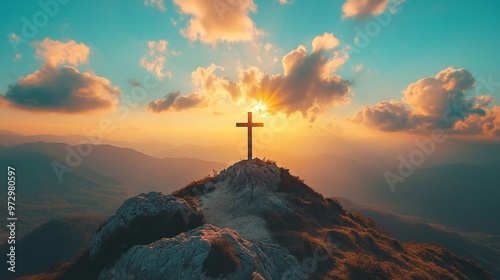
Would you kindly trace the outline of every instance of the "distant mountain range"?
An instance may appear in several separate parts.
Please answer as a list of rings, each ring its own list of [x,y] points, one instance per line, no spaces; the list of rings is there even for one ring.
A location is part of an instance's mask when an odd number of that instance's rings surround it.
[[[133,186],[134,191],[139,192],[145,189],[155,189],[168,192],[188,183],[190,178],[194,175],[207,175],[214,170],[220,170],[227,166],[222,163],[211,161],[205,161],[189,158],[155,158],[128,148],[121,148],[108,145],[85,145],[81,150],[91,147],[91,152],[86,156],[79,153],[78,147],[84,145],[71,146],[59,143],[52,143],[38,142],[36,143],[27,143],[8,148],[12,150],[28,152],[28,151],[41,152],[56,160],[62,164],[66,164],[70,166],[67,162],[68,155],[73,155],[78,154],[78,156],[70,156],[70,162],[75,158],[81,158],[81,162],[78,167],[88,168],[107,176],[112,177],[121,181],[128,186]],[[200,170],[205,171],[200,174]]]
[[[424,168],[417,171],[390,195],[381,195],[377,197],[380,204],[390,205],[389,209],[397,213],[423,217],[433,222],[471,232],[481,232],[491,234],[500,235],[500,224],[497,219],[500,212],[500,171],[500,164],[485,164],[481,165],[471,164],[449,164],[446,165]]]
[[[42,151],[24,149],[17,147],[0,147],[0,167],[12,166],[16,167],[16,213],[18,218],[16,231],[18,239],[50,219],[82,214],[103,215],[110,215],[123,199],[135,193],[126,188],[121,180],[106,176],[94,170],[83,167],[76,168],[70,173],[66,173],[62,182],[58,180],[52,168],[53,158]],[[7,229],[2,227],[1,238],[5,241]],[[6,195],[1,195],[0,200],[1,205],[6,205]],[[5,178],[3,172],[0,178]]]
[[[175,146],[171,144],[159,142],[155,143],[136,143],[124,141],[111,140],[104,138],[99,143],[91,142],[96,140],[83,135],[57,135],[49,134],[29,135],[25,135],[6,130],[0,130],[0,146],[13,146],[25,143],[37,142],[58,143],[64,143],[73,146],[83,143],[103,144],[112,145],[117,147],[130,148],[138,150],[149,155],[154,155],[163,150]]]
[[[56,161],[66,165],[66,157],[69,149],[77,151],[78,147],[59,143],[36,142],[4,147],[0,147],[0,165],[5,167],[9,165],[17,167],[17,199],[19,221],[18,238],[31,231],[44,222],[52,219],[72,215],[88,214],[97,215],[110,215],[126,197],[139,193],[146,189],[163,191],[168,193],[190,182],[191,178],[205,176],[216,170],[221,170],[226,166],[221,163],[184,158],[162,159],[154,158],[127,148],[119,148],[107,145],[92,146],[92,151],[88,156],[82,157],[81,163],[62,175],[62,182],[57,176],[52,164]],[[0,232],[0,240],[5,240],[6,233],[3,228]],[[6,197],[1,195],[0,202],[4,204]]]

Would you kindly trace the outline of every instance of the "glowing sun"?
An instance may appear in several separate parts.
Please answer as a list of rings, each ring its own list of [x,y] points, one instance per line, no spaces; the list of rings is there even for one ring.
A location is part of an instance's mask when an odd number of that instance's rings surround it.
[[[251,107],[251,111],[256,114],[262,116],[266,116],[267,114],[266,109],[267,111],[267,106],[261,101],[254,103]]]

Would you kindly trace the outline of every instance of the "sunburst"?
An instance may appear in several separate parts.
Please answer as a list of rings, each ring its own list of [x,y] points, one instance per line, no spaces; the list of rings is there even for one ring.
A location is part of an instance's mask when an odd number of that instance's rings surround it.
[[[269,113],[267,111],[267,105],[261,101],[257,101],[259,102],[255,102],[252,106],[251,104],[251,109],[250,109],[253,113],[262,117],[266,117]]]

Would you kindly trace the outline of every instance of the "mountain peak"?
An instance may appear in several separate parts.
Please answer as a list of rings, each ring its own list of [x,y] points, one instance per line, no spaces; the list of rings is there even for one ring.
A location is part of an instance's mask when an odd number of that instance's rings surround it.
[[[174,196],[182,197],[189,196],[200,198],[199,197],[214,190],[213,185],[222,182],[237,195],[248,195],[250,191],[255,191],[267,193],[291,193],[299,195],[313,196],[317,198],[324,198],[317,193],[303,182],[299,177],[291,175],[288,169],[277,166],[276,162],[271,160],[263,160],[256,158],[251,160],[243,160],[236,163],[221,172],[192,183],[185,187],[173,193]],[[262,200],[267,200],[263,196]]]
[[[281,180],[280,169],[274,164],[256,159],[239,162],[223,171],[218,175],[210,179],[201,186],[196,184],[191,187],[189,194],[197,198],[200,211],[204,213],[205,218],[208,223],[221,227],[235,229],[244,237],[250,240],[270,241],[272,237],[266,228],[266,224],[261,213],[268,211],[280,213],[292,212],[291,206],[286,199],[285,194],[277,192]]]

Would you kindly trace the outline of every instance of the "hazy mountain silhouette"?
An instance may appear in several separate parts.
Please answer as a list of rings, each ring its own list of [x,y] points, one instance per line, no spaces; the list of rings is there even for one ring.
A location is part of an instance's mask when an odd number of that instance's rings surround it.
[[[436,143],[434,152],[430,156],[426,157],[425,161],[421,168],[435,166],[451,164],[473,164],[477,165],[490,164],[500,164],[500,159],[496,155],[500,154],[500,141],[487,139],[471,139],[453,138],[448,135],[445,142],[441,144]],[[379,153],[388,159],[393,159],[392,165],[397,164],[398,158],[400,156],[408,157],[411,152],[419,148],[414,141],[409,141],[409,142],[391,146],[379,150]],[[430,137],[419,137],[420,142],[421,141],[429,140]]]
[[[170,195],[152,192],[128,199],[93,235],[88,249],[72,261],[52,271],[22,279],[212,279],[216,278],[237,279],[287,279],[296,277],[314,279],[494,279],[473,261],[456,256],[439,245],[433,244],[402,243],[379,232],[373,222],[361,215],[354,215],[348,212],[335,200],[326,198],[317,193],[288,171],[272,163],[256,160],[239,162],[215,176],[194,182]]]
[[[162,159],[154,158],[130,149],[113,147],[108,145],[92,146],[92,152],[87,156],[82,158],[82,163],[71,171],[64,173],[62,182],[58,179],[52,167],[55,159],[64,165],[68,147],[76,151],[76,146],[69,146],[65,144],[40,142],[38,143],[29,143],[8,147],[0,147],[0,165],[5,166],[11,165],[17,168],[17,194],[20,198],[18,202],[18,215],[23,218],[19,220],[18,237],[22,236],[48,220],[71,215],[85,214],[108,215],[127,197],[137,194],[146,189],[170,192],[179,186],[187,184],[194,178],[207,175],[215,170],[225,168],[224,164],[184,158],[178,159]],[[6,234],[5,229],[0,229],[0,241],[4,242]],[[6,196],[0,196],[0,203],[4,203]]]
[[[99,226],[105,220],[106,216],[81,216],[77,217],[71,217],[52,220],[42,225],[22,238],[16,241],[17,268],[16,273],[17,276],[28,275],[47,271],[51,266],[55,267],[74,258],[78,253],[88,247],[90,238]],[[0,245],[0,253],[4,256],[9,253],[9,244]],[[9,272],[3,269],[0,273],[0,278],[7,279]]]
[[[61,217],[86,214],[99,215],[108,215],[127,197],[134,193],[125,188],[122,181],[104,175],[91,169],[80,167],[65,175],[64,180],[60,183],[52,168],[53,158],[43,152],[13,147],[0,147],[0,166],[16,166],[16,206],[18,218],[16,232],[19,238],[49,220]],[[6,233],[3,227],[0,235],[2,243],[5,241]],[[6,196],[0,196],[0,203],[6,204]]]
[[[83,142],[86,143],[93,143],[90,141],[97,141],[100,139],[91,139],[84,135],[59,135],[47,134],[25,135],[5,130],[0,130],[0,146],[13,146],[25,143],[39,142],[56,143],[64,143],[72,146],[77,145]],[[173,147],[174,145],[165,142],[145,143],[138,143],[105,139],[102,139],[99,144],[103,144],[112,145],[118,147],[130,148],[138,150],[149,155],[155,155],[160,151],[167,148]],[[98,137],[94,135],[93,137]]]
[[[418,170],[410,177],[391,195],[378,197],[379,201],[390,204],[392,209],[402,214],[409,214],[424,217],[434,222],[472,232],[481,232],[500,235],[500,223],[498,223],[498,213],[500,213],[500,191],[499,184],[500,180],[499,165],[450,164],[442,166],[431,167]]]
[[[219,170],[227,166],[221,163],[188,158],[167,158],[161,159],[149,156],[129,148],[121,148],[108,145],[90,145],[92,150],[88,156],[80,156],[82,160],[79,167],[91,169],[108,176],[121,180],[138,192],[142,189],[154,189],[169,192],[181,185],[188,183],[192,177],[207,175],[214,170]],[[69,146],[65,144],[40,142],[36,143],[27,143],[11,147],[12,150],[25,151],[34,151],[43,152],[63,164],[67,164],[66,157],[70,154],[75,154],[78,150],[77,146]],[[71,156],[71,161],[76,157]]]

